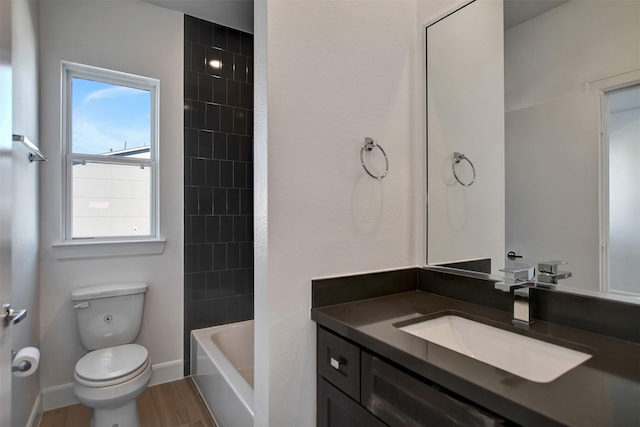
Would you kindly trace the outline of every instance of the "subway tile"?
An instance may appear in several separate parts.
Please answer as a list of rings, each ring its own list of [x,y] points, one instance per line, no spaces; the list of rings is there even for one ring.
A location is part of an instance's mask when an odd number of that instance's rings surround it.
[[[220,162],[220,186],[227,188],[233,187],[233,162],[224,160]]]
[[[184,119],[184,127],[186,128],[190,128],[192,127],[192,123],[191,112],[192,108],[191,101],[186,99],[185,99],[183,107]]]
[[[205,126],[205,105],[203,102],[195,101],[191,101],[191,127],[199,129],[203,129]]]
[[[214,158],[223,160],[227,158],[227,136],[225,133],[221,133],[217,132],[218,133],[214,133]]]
[[[246,188],[247,184],[247,171],[246,164],[242,162],[233,162],[233,186],[236,188]]]
[[[198,42],[203,45],[208,46],[212,45],[213,35],[213,24],[205,20],[198,20]]]
[[[248,162],[247,165],[247,188],[252,189],[253,189],[253,177],[254,179],[253,170],[253,164],[252,162]]]
[[[233,134],[229,134],[227,137],[227,160],[240,160],[240,136]]]
[[[205,160],[197,158],[193,158],[191,161],[191,184],[194,186],[205,186]]]
[[[197,261],[198,263],[197,245],[184,245],[184,257],[185,273],[193,273],[197,272]]]
[[[240,214],[245,215],[253,215],[253,191],[248,189],[241,189],[240,192]]]
[[[226,79],[227,85],[227,105],[234,107],[240,107],[240,83],[234,80]]]
[[[226,298],[219,298],[214,300],[211,306],[212,320],[213,324],[216,325],[223,324],[227,322],[227,315]]]
[[[231,242],[227,244],[227,269],[236,269],[240,267],[240,244]]]
[[[206,273],[206,298],[209,299],[219,298],[221,296],[220,287],[220,273],[215,271],[211,271]]]
[[[234,123],[233,108],[228,106],[220,106],[220,110],[221,114],[220,119],[220,131],[227,133],[234,133]]]
[[[191,185],[191,158],[185,156],[184,159],[184,166],[183,171],[184,175],[183,180],[184,178],[184,185],[187,186]]]
[[[247,236],[246,240],[248,241],[252,241],[254,240],[253,227],[253,216],[247,216]]]
[[[225,270],[220,273],[220,284],[221,292],[224,296],[228,297],[233,295],[234,282],[234,278],[233,271],[229,270]]]
[[[186,70],[184,76],[184,96],[189,99],[196,100],[198,99],[198,74],[194,72]]]
[[[240,31],[228,27],[227,32],[227,50],[236,53],[240,53],[241,49],[241,35]]]
[[[233,80],[240,82],[247,82],[247,60],[246,56],[238,55],[234,55],[234,75]]]
[[[254,269],[252,268],[248,269],[247,280],[247,293],[249,293],[253,294],[254,292]]]
[[[216,243],[220,242],[220,216],[215,215],[213,216],[206,216],[206,241],[209,243]]]
[[[205,46],[195,43],[191,43],[191,71],[202,73],[206,72],[206,50]]]
[[[184,130],[184,153],[185,157],[197,157],[198,153],[198,134],[196,129],[188,128]]]
[[[212,212],[212,189],[208,187],[198,187],[198,196],[199,206],[198,213],[201,215],[210,215]]]
[[[240,190],[236,189],[227,189],[227,215],[236,215],[240,213]]]
[[[253,85],[246,83],[240,83],[240,104],[239,106],[245,109],[253,109]]]
[[[246,228],[247,220],[247,216],[233,216],[233,241],[239,242],[247,240],[247,226]]]
[[[236,322],[240,320],[240,298],[236,296],[232,297],[226,298],[227,306],[227,322]]]
[[[251,57],[253,57],[253,52],[254,46],[253,39],[253,35],[248,33],[242,32],[241,35],[241,53],[246,56]]]
[[[248,58],[247,61],[247,82],[253,84],[254,80],[254,65],[253,58]]]
[[[240,297],[240,301],[241,319],[252,319],[254,316],[254,298],[253,294],[249,295],[244,295]]]
[[[191,301],[200,301],[206,299],[206,290],[205,273],[194,273],[190,274],[191,278]]]
[[[220,75],[225,78],[229,79],[233,79],[233,54],[230,52],[224,50],[220,52],[221,58],[222,67]]]
[[[241,242],[240,245],[240,268],[253,268],[253,242]]]
[[[219,78],[214,78],[213,83],[213,102],[220,104],[227,104],[227,92],[226,85],[227,79]]]
[[[220,130],[220,106],[213,104],[206,104],[206,117],[205,128],[212,131],[216,131]]]
[[[198,244],[198,272],[204,272],[212,270],[212,264],[213,256],[212,249],[213,249],[211,244]],[[204,277],[203,279],[203,289],[204,287]],[[203,298],[204,296],[204,290],[203,292]]]
[[[184,244],[189,244],[193,243],[192,238],[191,228],[192,222],[192,216],[183,216],[184,236]]]
[[[189,41],[198,42],[198,19],[194,17],[184,14],[184,34],[185,40]]]
[[[220,25],[214,24],[213,35],[213,46],[223,49],[227,49],[227,28]]]
[[[184,189],[185,200],[184,203],[185,215],[193,215],[198,213],[199,206],[198,191],[198,187],[189,186]]]
[[[240,136],[240,156],[239,160],[246,161],[253,161],[253,147],[252,138],[249,136]]]
[[[217,243],[213,245],[213,270],[216,271],[226,270],[227,266],[227,262],[226,245],[225,243]]]
[[[213,77],[206,74],[198,74],[198,95],[197,100],[205,102],[213,102]]]
[[[220,77],[222,74],[222,65],[223,67],[222,58],[222,51],[218,49],[207,47],[206,52],[206,73],[210,75]]]
[[[211,326],[213,322],[213,311],[211,301],[204,301],[199,301],[195,304],[197,304],[197,327],[200,328]]]
[[[206,231],[206,225],[205,216],[190,216],[190,227],[191,243],[199,244],[200,243],[205,243]]]
[[[248,270],[244,269],[235,269],[234,272],[234,291],[235,295],[242,295],[247,293],[247,274]]]
[[[251,110],[247,110],[246,123],[246,134],[249,135],[253,135],[253,111]]]
[[[220,181],[219,176],[219,160],[214,160],[206,159],[206,171],[205,184],[210,187],[214,187],[219,186]]]
[[[192,274],[184,274],[183,277],[183,293],[185,305],[189,302],[192,301],[191,296],[191,288],[192,288],[191,284],[192,280],[191,281]]]
[[[213,150],[213,133],[205,130],[198,130],[198,157],[203,158],[211,158]],[[197,185],[204,185],[204,180],[203,183]]]
[[[191,65],[191,42],[185,39],[183,43],[183,55],[184,59],[183,64],[184,71],[190,71]]]
[[[233,108],[233,128],[235,133],[244,135],[247,134],[247,115],[248,111],[238,108]]]
[[[223,188],[213,188],[213,213],[216,215],[223,215],[227,213],[227,201],[226,190]]]
[[[230,216],[220,216],[220,242],[232,242],[234,239],[234,227],[233,225],[234,217]]]

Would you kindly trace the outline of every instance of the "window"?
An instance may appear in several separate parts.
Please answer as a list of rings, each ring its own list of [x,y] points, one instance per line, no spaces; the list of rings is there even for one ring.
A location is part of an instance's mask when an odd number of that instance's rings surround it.
[[[158,102],[159,80],[72,63],[63,62],[62,129],[64,157],[63,176],[63,242],[94,241],[102,242],[157,239],[159,235],[158,210]]]

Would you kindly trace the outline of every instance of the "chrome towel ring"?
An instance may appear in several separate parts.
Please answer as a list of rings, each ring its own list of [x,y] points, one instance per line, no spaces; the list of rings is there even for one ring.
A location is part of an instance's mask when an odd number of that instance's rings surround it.
[[[385,152],[382,147],[378,144],[370,137],[365,137],[365,143],[362,147],[360,151],[360,158],[362,166],[368,175],[375,179],[380,180],[387,176],[389,169],[389,163],[388,158]],[[364,158],[364,152],[366,151],[371,152],[374,148],[378,148],[382,153],[384,157],[385,161],[385,170],[383,174],[378,176],[371,173],[368,169],[365,163]]]
[[[475,182],[476,176],[476,171],[474,166],[472,162],[462,153],[454,152],[454,155],[452,164],[452,168],[453,174],[458,183],[466,187],[471,186]],[[471,181],[467,183],[464,182],[458,177],[455,166],[465,159],[471,167],[473,174]]]

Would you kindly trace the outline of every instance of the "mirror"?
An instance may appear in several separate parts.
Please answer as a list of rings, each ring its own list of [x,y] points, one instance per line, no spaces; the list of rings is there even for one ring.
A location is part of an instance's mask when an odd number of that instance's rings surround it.
[[[503,269],[525,264],[536,267],[537,279],[584,291],[603,292],[640,298],[640,221],[640,155],[640,58],[638,54],[640,35],[640,0],[504,0],[477,0],[427,28],[427,144],[428,162],[427,263],[503,275]],[[453,50],[452,55],[476,56],[467,62],[449,58],[445,50]],[[470,186],[463,186],[454,175],[460,175],[464,184],[472,177],[475,169],[476,179]],[[487,76],[499,76],[500,87]],[[461,159],[454,153],[462,153],[470,162]],[[547,274],[537,268],[546,263]],[[546,261],[564,261],[566,266]],[[490,115],[499,110],[500,118]]]

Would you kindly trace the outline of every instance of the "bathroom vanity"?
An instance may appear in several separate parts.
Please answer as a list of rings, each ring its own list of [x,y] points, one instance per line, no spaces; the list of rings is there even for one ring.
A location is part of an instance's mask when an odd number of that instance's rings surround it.
[[[403,270],[313,281],[312,319],[317,323],[318,426],[439,425],[483,426],[498,425],[522,425],[621,426],[640,425],[640,347],[640,305],[623,303],[536,289],[532,291],[535,323],[526,331],[512,326],[511,294],[497,291],[490,280],[447,273],[431,269],[416,268]],[[586,360],[554,379],[530,380],[404,331],[400,327],[453,314],[509,333],[535,339],[588,355]],[[497,339],[493,345],[499,355],[504,352]],[[585,321],[590,312],[603,314]]]

